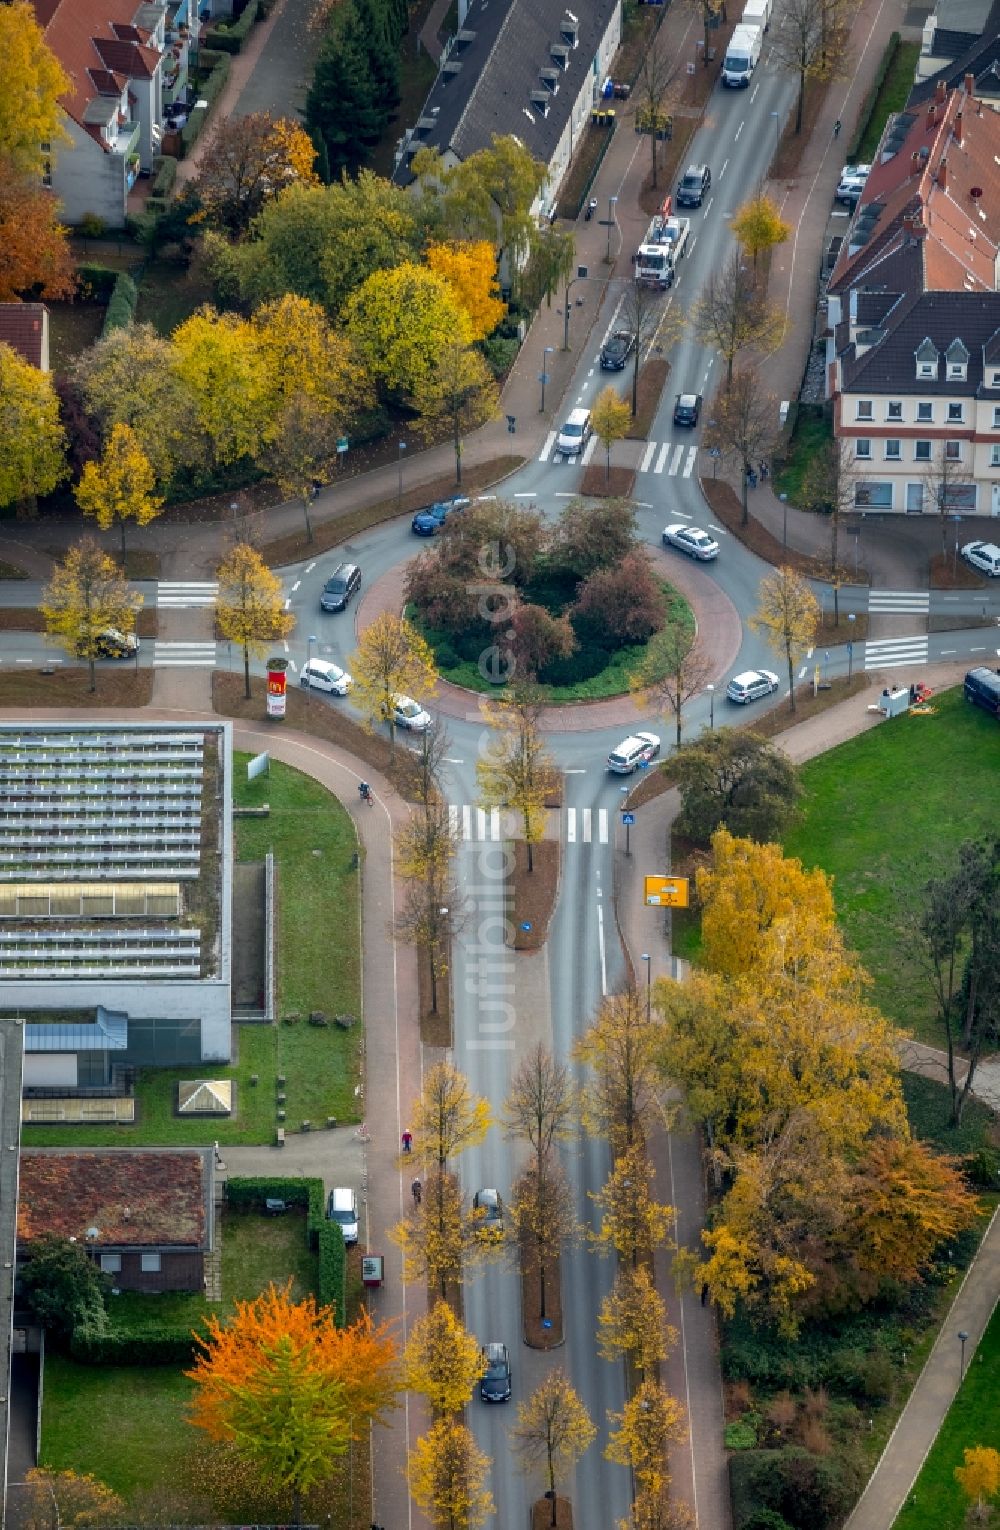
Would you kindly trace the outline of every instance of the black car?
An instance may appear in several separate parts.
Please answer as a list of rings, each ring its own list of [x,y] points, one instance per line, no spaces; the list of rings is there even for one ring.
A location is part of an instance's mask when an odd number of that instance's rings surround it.
[[[678,394],[673,413],[673,424],[684,426],[695,426],[699,418],[702,401],[702,396],[695,394]]]
[[[357,565],[341,564],[326,582],[320,597],[320,609],[325,612],[337,612],[345,609],[359,588],[361,581],[361,570]]]
[[[635,335],[627,330],[619,330],[610,336],[602,348],[600,358],[601,368],[605,370],[620,370],[624,368],[635,344]]]
[[[700,206],[711,185],[711,173],[708,165],[689,165],[678,186],[675,200],[678,206]]]
[[[486,1365],[486,1369],[480,1384],[481,1399],[486,1402],[507,1402],[511,1396],[511,1369],[507,1347],[504,1343],[490,1343],[483,1347],[483,1358]]]

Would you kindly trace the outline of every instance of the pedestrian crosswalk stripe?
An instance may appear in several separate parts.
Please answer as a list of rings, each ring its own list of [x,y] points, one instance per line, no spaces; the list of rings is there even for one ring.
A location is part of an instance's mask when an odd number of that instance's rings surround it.
[[[683,445],[678,445],[675,450],[669,471],[669,476],[675,476],[677,472],[684,453],[684,449]]]
[[[200,642],[172,642],[156,640],[153,645],[153,667],[214,667],[217,660],[217,646],[214,641]]]
[[[581,461],[583,466],[588,466],[592,459],[598,442],[598,438],[596,434],[591,434],[582,454]]]
[[[448,809],[450,832],[453,838],[460,838],[464,841],[471,842],[499,841],[501,837],[500,811],[497,807],[487,810],[472,804],[449,804]]]
[[[652,458],[656,449],[656,441],[649,441],[647,444],[639,465],[639,471],[644,472],[648,470]]]
[[[914,613],[925,613],[929,611],[930,594],[926,591],[915,591],[911,592],[890,590],[870,590],[869,595],[869,611],[876,612],[905,614]]]
[[[874,669],[904,667],[928,663],[928,637],[924,636],[895,639],[870,640],[865,643],[864,666],[865,670]]]
[[[551,431],[547,436],[538,460],[542,462],[547,461],[549,457],[556,440],[556,431]]]
[[[666,459],[670,450],[670,443],[666,442],[661,446],[653,471],[657,474],[661,474],[663,470]]]
[[[683,477],[688,478],[691,476],[697,457],[697,447],[693,446],[688,449],[688,456],[683,471]]]
[[[157,586],[156,597],[157,608],[175,608],[207,607],[215,605],[218,592],[218,582],[200,581],[160,581]]]
[[[603,844],[609,843],[609,809],[601,808],[596,810],[589,808],[578,809],[569,807],[566,811],[566,840],[568,844],[585,843],[593,843],[595,838],[594,831],[596,820],[596,842]]]

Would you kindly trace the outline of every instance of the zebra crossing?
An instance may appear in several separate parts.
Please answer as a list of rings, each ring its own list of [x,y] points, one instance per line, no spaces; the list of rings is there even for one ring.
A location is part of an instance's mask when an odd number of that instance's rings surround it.
[[[929,614],[930,595],[928,591],[916,591],[908,592],[892,590],[869,590],[869,612],[885,614],[921,614],[925,615]]]
[[[498,842],[503,838],[518,838],[521,832],[520,815],[510,812],[502,815],[500,808],[484,809],[472,804],[449,804],[448,810],[450,830],[454,838],[467,842]],[[605,808],[567,808],[561,811],[560,834],[567,844],[609,843],[610,811]]]
[[[197,607],[211,607],[215,605],[218,592],[218,581],[160,581],[157,586],[156,603],[158,609],[181,609]]]
[[[928,636],[868,640],[865,645],[864,666],[865,671],[914,666],[928,663]]]
[[[694,470],[697,459],[698,447],[684,442],[665,441],[661,442],[653,440],[646,443],[636,471],[643,473],[690,478]],[[552,430],[548,435],[539,454],[538,461],[558,463],[589,465],[599,442],[595,433],[591,435],[580,457],[566,456],[558,452],[553,453],[558,433]]]
[[[189,667],[214,668],[217,661],[217,645],[215,641],[195,642],[176,642],[156,640],[153,645],[153,667]]]

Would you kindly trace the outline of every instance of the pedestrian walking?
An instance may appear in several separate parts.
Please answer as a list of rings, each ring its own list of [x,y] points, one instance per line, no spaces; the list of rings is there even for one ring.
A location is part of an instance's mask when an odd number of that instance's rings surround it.
[[[839,137],[842,125],[840,119],[836,119],[833,130],[833,135],[835,139]]]
[[[701,1288],[700,1298],[702,1307],[707,1306],[709,1291],[709,1287],[707,1283],[704,1283]]]
[[[422,1195],[422,1185],[419,1176],[412,1181],[411,1187],[411,1191],[414,1201],[417,1206],[421,1205]]]
[[[769,475],[769,468],[766,460],[762,459],[759,464],[759,475],[761,482],[765,482]]]
[[[402,1150],[404,1154],[409,1154],[412,1150],[412,1145],[413,1139],[411,1131],[407,1128],[402,1134],[401,1138]]]

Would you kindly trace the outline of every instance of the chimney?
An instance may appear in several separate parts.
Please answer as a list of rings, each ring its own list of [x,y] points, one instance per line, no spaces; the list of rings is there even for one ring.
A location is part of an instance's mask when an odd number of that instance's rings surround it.
[[[915,239],[922,240],[926,238],[927,232],[926,225],[917,217],[915,217],[912,231]]]
[[[965,75],[964,86],[966,96],[971,97],[974,95],[975,85],[975,76],[971,73]]]
[[[911,165],[912,173],[919,174],[921,165],[920,156],[918,152],[914,151],[911,156]]]
[[[946,101],[947,89],[946,85],[943,80],[939,80],[936,85],[935,100],[936,104],[942,104]]]
[[[928,107],[926,119],[926,131],[932,130],[936,122],[936,108],[933,102]]]
[[[963,141],[963,115],[960,110],[955,117],[953,132],[954,139],[957,144],[961,145]]]
[[[936,180],[939,187],[942,191],[947,191],[947,158],[942,158],[938,168]]]

